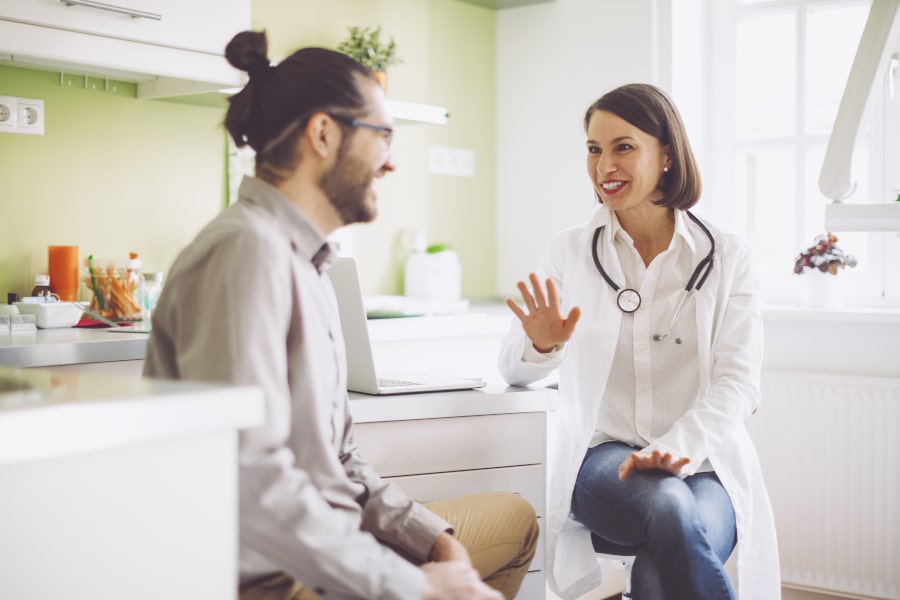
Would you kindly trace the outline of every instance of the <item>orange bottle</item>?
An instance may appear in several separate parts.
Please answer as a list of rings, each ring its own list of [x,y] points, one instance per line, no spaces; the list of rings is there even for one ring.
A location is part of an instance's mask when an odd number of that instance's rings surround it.
[[[73,301],[77,300],[79,284],[78,269],[78,246],[48,246],[48,262],[51,292],[59,296],[59,301]]]

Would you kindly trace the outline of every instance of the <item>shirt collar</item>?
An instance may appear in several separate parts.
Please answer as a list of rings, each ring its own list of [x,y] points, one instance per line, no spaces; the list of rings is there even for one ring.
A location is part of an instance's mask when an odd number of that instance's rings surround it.
[[[674,235],[682,238],[690,249],[692,254],[696,254],[697,250],[695,239],[689,230],[688,223],[689,218],[687,216],[686,211],[677,209],[674,211],[675,217],[675,230]]]
[[[257,206],[272,215],[290,241],[296,253],[308,261],[321,273],[337,258],[336,250],[319,229],[303,215],[302,211],[274,186],[256,177],[244,176],[238,191],[238,201]]]
[[[690,250],[692,254],[696,254],[697,249],[695,240],[690,231],[688,225],[688,218],[685,211],[677,209],[674,210],[675,224],[673,239],[681,238]],[[621,233],[630,243],[632,239],[628,234],[621,226],[614,212],[608,209],[604,209],[605,214],[601,217],[599,213],[594,217],[595,227],[600,225],[605,221],[608,225],[610,240],[615,240],[617,234]]]

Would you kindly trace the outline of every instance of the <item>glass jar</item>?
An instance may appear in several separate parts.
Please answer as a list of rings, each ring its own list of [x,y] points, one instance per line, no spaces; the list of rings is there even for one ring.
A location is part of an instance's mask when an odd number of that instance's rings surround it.
[[[143,283],[140,259],[133,258],[128,260],[95,259],[89,255],[83,279],[86,287],[91,293],[90,308],[107,318],[119,322],[132,322],[141,320],[141,298]]]

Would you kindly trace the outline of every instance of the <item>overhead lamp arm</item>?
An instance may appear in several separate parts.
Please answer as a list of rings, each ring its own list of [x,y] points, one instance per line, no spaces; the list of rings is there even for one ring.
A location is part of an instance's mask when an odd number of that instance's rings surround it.
[[[828,144],[819,179],[819,188],[826,198],[839,202],[850,196],[855,190],[856,184],[851,181],[850,174],[853,154],[863,115],[878,74],[886,67],[891,45],[900,30],[900,0],[872,0],[871,7],[840,104]]]

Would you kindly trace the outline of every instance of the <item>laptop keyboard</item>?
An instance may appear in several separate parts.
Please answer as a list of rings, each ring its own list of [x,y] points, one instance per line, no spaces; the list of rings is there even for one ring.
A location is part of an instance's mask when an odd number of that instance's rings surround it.
[[[415,385],[420,385],[420,383],[410,381],[395,379],[380,378],[376,381],[379,387],[395,387]]]

